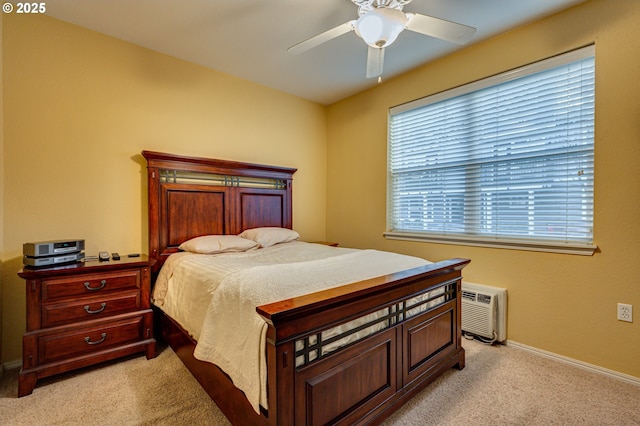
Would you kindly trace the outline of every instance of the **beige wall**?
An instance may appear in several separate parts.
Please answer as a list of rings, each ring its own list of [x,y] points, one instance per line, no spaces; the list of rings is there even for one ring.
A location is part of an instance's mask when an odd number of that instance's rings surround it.
[[[300,170],[294,175],[294,226],[305,239],[324,239],[326,202],[326,107],[163,55],[43,16],[11,14],[4,18],[4,149],[2,162],[5,172],[3,214],[4,234],[2,238],[3,334],[2,361],[6,363],[21,359],[21,338],[25,325],[24,283],[15,274],[21,266],[22,244],[28,241],[73,238],[85,238],[88,255],[103,250],[125,253],[147,251],[146,165],[140,153],[144,149],[182,154],[295,167]]]
[[[640,225],[640,177],[640,83],[640,3],[636,0],[591,0],[574,8],[485,42],[480,43],[329,107],[329,118],[327,238],[348,246],[373,247],[412,254],[435,260],[453,257],[471,258],[472,262],[464,272],[466,280],[508,288],[508,339],[640,378]],[[390,107],[555,55],[594,42],[596,47],[595,227],[594,232],[599,251],[591,257],[439,244],[389,241],[381,235],[385,229],[386,135],[387,114]],[[616,302],[634,304],[636,312],[633,324],[616,320]]]

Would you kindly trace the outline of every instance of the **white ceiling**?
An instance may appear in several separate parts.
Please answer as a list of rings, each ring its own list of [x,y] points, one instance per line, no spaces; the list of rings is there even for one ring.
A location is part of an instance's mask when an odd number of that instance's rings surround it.
[[[357,7],[349,0],[46,0],[47,15],[163,53],[326,105],[376,85],[376,79],[365,79],[367,46],[354,32],[348,33],[300,55],[291,55],[286,49],[299,42],[357,17]],[[476,27],[477,32],[468,45],[580,3],[585,0],[415,0],[404,7],[404,11],[425,14]],[[405,30],[393,44],[386,49],[383,79],[393,77],[463,47]]]

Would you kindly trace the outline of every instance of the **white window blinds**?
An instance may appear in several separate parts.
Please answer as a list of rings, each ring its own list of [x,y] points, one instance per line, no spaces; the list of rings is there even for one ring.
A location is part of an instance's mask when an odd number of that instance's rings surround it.
[[[388,235],[409,234],[413,237],[466,238],[488,240],[549,242],[555,244],[591,245],[593,241],[594,48],[586,48],[405,105],[391,109],[389,123]]]

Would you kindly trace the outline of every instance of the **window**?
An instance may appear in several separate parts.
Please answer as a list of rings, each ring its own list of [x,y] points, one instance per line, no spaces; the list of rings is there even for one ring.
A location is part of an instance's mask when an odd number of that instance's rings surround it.
[[[391,109],[389,119],[388,188],[388,238],[411,239],[585,254],[592,254],[596,248],[593,244],[594,66],[594,46],[582,49]]]

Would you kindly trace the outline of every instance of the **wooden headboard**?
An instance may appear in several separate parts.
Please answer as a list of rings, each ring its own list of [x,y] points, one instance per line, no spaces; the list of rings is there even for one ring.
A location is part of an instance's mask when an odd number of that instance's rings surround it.
[[[265,226],[292,227],[292,177],[297,169],[222,160],[181,156],[144,150],[142,154],[147,161],[148,181],[149,256],[157,260],[153,270],[157,272],[168,256],[178,251],[178,246],[183,242],[194,237],[211,234],[238,234],[247,229]]]

